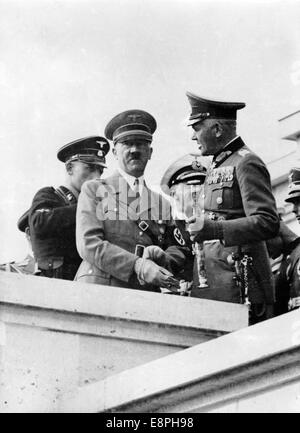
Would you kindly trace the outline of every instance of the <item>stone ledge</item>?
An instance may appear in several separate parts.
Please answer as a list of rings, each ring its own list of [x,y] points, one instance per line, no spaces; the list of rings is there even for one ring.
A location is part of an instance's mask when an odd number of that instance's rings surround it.
[[[0,272],[0,303],[28,307],[34,307],[42,309],[85,314],[141,322],[154,323],[213,331],[228,332],[247,326],[247,308],[243,305],[205,300],[194,298],[175,296],[107,286],[103,286],[41,277],[20,275]]]
[[[120,373],[97,383],[80,388],[71,395],[65,396],[59,410],[66,411],[97,412],[160,412],[209,411],[232,400],[237,401],[249,395],[265,392],[273,387],[279,387],[300,380],[300,309],[284,315],[185,350]],[[295,398],[291,405],[300,409],[300,403]],[[113,392],[118,388],[118,393]]]

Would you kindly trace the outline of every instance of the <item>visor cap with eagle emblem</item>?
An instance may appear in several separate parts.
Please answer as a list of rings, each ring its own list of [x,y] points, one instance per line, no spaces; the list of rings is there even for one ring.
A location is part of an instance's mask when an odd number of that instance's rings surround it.
[[[196,95],[190,92],[186,92],[192,110],[188,120],[188,125],[186,126],[191,126],[207,118],[218,119],[236,120],[236,116],[237,110],[244,108],[246,104],[242,102],[233,102],[219,101],[207,99]]]
[[[92,136],[76,140],[69,143],[60,148],[57,154],[58,159],[63,162],[66,163],[74,161],[79,161],[88,164],[93,164],[101,166],[105,168],[106,166],[105,161],[106,163],[105,156],[109,151],[110,147],[109,143],[104,137],[98,136]]]
[[[152,136],[155,131],[157,126],[156,121],[152,115],[145,111],[136,109],[132,109],[123,112],[115,116],[107,125],[105,129],[105,135],[108,140],[112,140],[114,144],[131,140],[143,140],[152,143]]]
[[[29,208],[18,220],[17,222],[17,226],[20,231],[25,232],[26,228],[29,227],[29,210],[30,212]]]
[[[292,168],[289,173],[289,187],[288,196],[285,200],[286,202],[290,202],[292,203],[296,200],[300,200],[300,168]]]
[[[200,155],[196,153],[191,153],[183,156],[170,165],[164,174],[161,181],[160,185],[163,192],[169,195],[171,187],[180,183],[192,184],[194,185],[199,184],[203,184],[206,176],[207,170],[209,163],[209,159]]]

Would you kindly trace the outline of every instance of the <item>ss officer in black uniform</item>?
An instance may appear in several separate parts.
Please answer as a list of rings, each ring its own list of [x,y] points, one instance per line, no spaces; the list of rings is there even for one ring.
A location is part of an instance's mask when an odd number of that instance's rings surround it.
[[[71,142],[60,149],[57,155],[58,159],[65,164],[67,176],[65,184],[58,188],[50,187],[44,187],[37,192],[33,199],[29,217],[30,231],[33,251],[42,276],[73,280],[81,261],[76,248],[75,233],[75,228],[77,201],[82,185],[85,181],[101,177],[103,171],[105,167],[105,156],[108,152],[110,147],[108,142],[105,138],[98,136],[92,136]]]
[[[241,138],[236,133],[236,116],[237,110],[244,108],[245,103],[224,102],[205,99],[188,92],[187,96],[192,109],[189,122],[194,131],[192,139],[196,141],[203,156],[214,155],[204,185],[204,202],[201,217],[193,217],[188,220],[192,240],[204,244],[204,249],[208,288],[199,289],[198,297],[236,303],[251,303],[250,325],[273,316],[274,287],[265,240],[276,236],[279,228],[279,220],[271,187],[269,173],[263,161],[247,147]]]

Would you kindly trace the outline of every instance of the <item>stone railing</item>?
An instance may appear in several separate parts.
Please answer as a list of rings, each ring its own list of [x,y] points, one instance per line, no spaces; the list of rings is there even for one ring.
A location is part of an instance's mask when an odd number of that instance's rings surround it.
[[[105,412],[148,412],[152,413],[177,412],[191,413],[202,412],[300,412],[300,309],[224,336],[120,373],[101,381],[78,389],[71,395],[64,396],[60,407],[60,411]]]
[[[116,374],[167,356],[247,326],[247,310],[246,306],[197,299],[74,282],[0,272],[0,412],[45,412],[64,411],[60,397]],[[169,372],[173,371],[169,364]]]

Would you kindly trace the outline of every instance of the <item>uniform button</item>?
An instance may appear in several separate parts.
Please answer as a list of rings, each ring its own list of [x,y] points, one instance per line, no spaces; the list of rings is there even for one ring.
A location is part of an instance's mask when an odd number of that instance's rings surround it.
[[[216,201],[218,205],[219,204],[222,204],[223,200],[221,197],[217,197]]]
[[[139,234],[139,236],[142,236],[143,235],[143,231],[140,231]]]
[[[205,212],[205,210],[200,211],[204,214]]]
[[[205,198],[205,194],[202,194],[202,198]]]
[[[88,273],[91,274],[92,274],[93,270],[91,269],[89,269]]]
[[[220,186],[223,186],[223,182],[220,182]]]
[[[114,208],[114,211],[117,212],[117,208]]]

